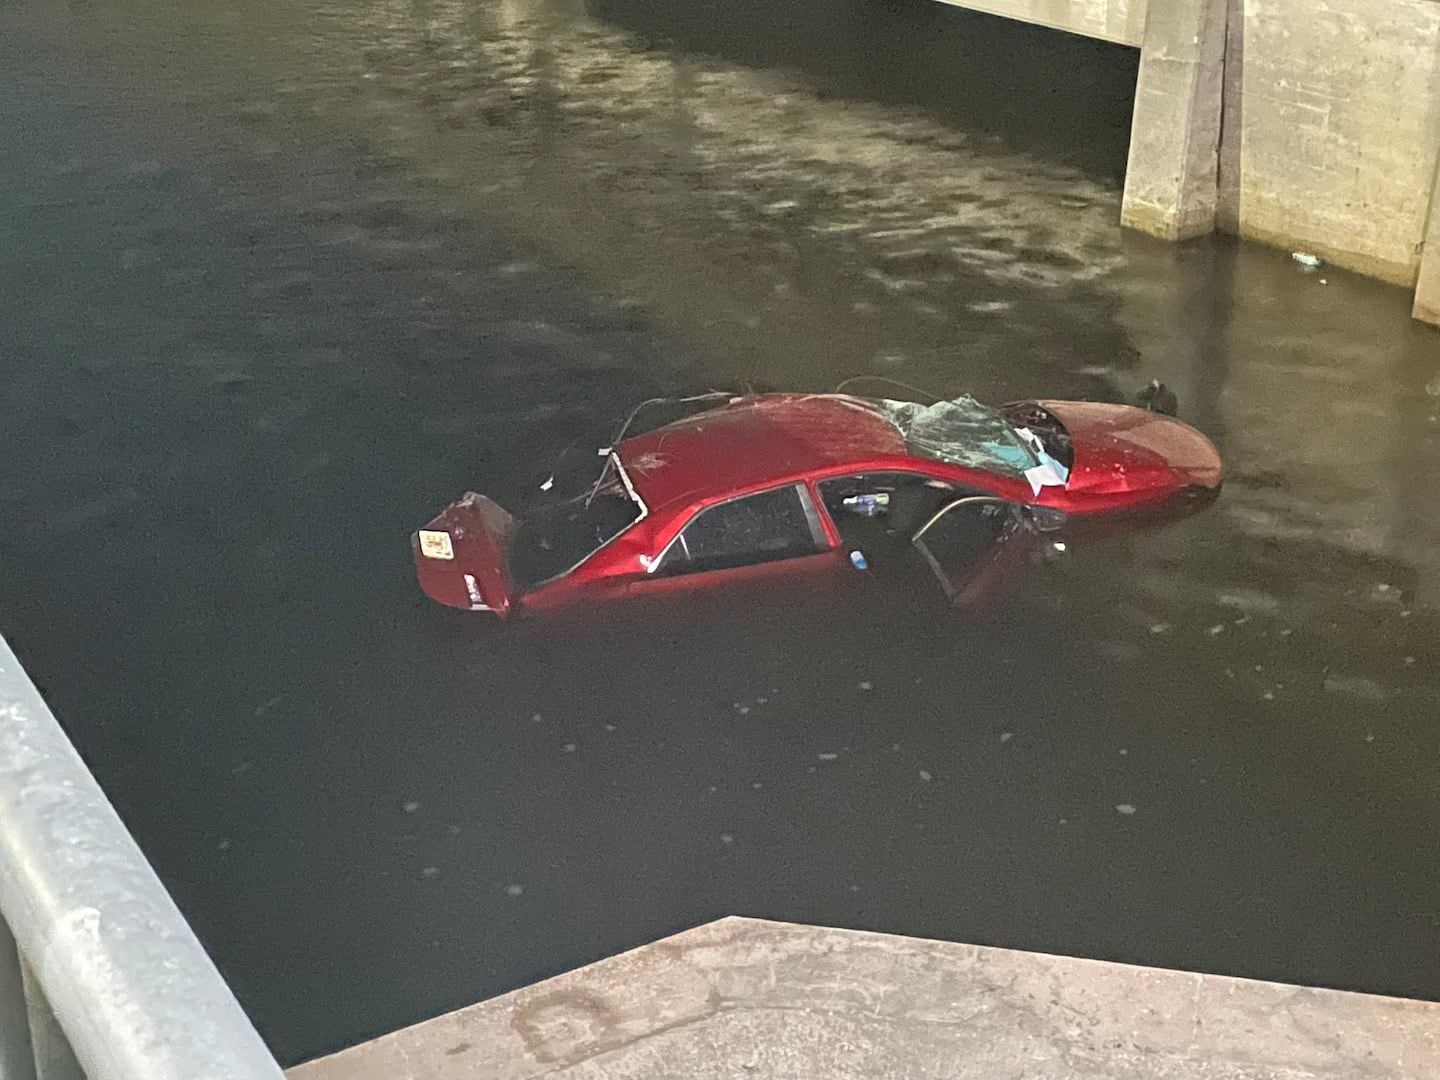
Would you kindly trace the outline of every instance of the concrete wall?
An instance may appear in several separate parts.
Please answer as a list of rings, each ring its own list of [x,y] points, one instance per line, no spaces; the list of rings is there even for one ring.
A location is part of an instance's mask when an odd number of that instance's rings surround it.
[[[1342,266],[1405,285],[1416,283],[1440,158],[1440,0],[1243,0],[1243,63],[1229,65],[1226,78],[1240,77],[1238,214],[1240,235],[1288,247],[1313,251]]]
[[[953,5],[1136,47],[1141,44],[1146,18],[1147,0],[940,0]]]

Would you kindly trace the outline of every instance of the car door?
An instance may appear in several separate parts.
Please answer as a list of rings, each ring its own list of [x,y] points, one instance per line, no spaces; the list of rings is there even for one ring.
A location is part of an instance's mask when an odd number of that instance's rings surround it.
[[[1018,505],[993,496],[965,496],[947,503],[917,530],[911,543],[926,562],[947,597],[954,604],[968,603],[997,585],[994,578],[1014,560],[1004,556],[1017,554],[1024,545],[1018,542],[1025,533],[1023,511]]]

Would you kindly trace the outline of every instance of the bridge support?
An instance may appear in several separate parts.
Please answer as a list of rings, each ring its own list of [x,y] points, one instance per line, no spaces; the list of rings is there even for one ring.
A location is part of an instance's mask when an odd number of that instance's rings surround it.
[[[1138,76],[1121,224],[1169,240],[1182,240],[1212,232],[1216,225],[1218,194],[1218,160],[1223,102],[1228,0],[1149,0]]]

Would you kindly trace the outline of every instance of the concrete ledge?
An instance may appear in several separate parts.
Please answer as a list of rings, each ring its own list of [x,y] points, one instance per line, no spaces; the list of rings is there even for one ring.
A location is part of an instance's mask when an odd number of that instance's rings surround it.
[[[719,1078],[1019,1080],[1235,1080],[1433,1080],[1440,1075],[1440,1005],[1006,950],[731,917],[290,1070],[291,1080],[426,1080],[560,1078]]]

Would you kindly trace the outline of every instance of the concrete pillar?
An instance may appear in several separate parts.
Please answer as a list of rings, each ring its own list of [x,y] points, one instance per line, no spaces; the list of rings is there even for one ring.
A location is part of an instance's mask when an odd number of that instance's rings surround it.
[[[1432,192],[1428,226],[1422,250],[1420,269],[1414,301],[1413,316],[1419,320],[1440,326],[1440,168],[1437,173]]]
[[[1131,141],[1122,209],[1122,225],[1170,240],[1182,240],[1215,230],[1218,193],[1217,169],[1222,117],[1228,0],[1149,0],[1133,114]]]

